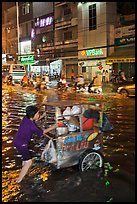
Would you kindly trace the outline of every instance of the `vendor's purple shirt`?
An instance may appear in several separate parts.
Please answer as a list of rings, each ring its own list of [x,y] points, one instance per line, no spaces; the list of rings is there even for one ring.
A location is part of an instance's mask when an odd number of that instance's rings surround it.
[[[30,141],[32,137],[33,133],[35,133],[39,136],[41,136],[43,134],[43,130],[37,127],[34,121],[31,120],[26,117],[25,116],[21,122],[20,126],[17,133],[15,135],[13,141],[15,145],[15,146],[19,146],[23,144],[28,144]]]

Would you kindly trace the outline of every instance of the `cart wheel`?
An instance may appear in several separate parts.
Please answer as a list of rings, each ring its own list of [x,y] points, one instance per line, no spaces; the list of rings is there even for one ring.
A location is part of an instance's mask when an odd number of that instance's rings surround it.
[[[103,158],[100,153],[99,153],[95,151],[90,150],[88,151],[83,153],[82,157],[80,158],[79,165],[79,170],[82,172],[89,169],[95,169],[99,167],[103,167]]]

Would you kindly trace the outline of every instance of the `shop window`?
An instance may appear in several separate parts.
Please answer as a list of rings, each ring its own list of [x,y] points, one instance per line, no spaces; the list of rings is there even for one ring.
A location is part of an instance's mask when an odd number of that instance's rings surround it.
[[[96,4],[92,4],[94,5],[90,5],[89,8],[89,30],[95,30],[96,28]]]
[[[22,15],[26,15],[26,14],[30,13],[30,4],[31,3],[27,2],[26,3],[22,5]]]
[[[64,35],[64,41],[67,40],[71,40],[72,38],[72,31],[67,31],[69,32],[65,32]]]
[[[65,9],[64,10],[64,16],[67,15],[71,14],[71,9],[69,8]]]
[[[86,71],[86,67],[82,67],[82,73],[85,73]]]

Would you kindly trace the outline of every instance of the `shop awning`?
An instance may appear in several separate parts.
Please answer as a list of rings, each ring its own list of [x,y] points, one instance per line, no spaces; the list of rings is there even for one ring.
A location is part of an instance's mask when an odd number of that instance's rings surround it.
[[[129,62],[129,63],[131,62],[135,62],[135,47],[130,47],[132,48],[123,49],[115,50],[110,56],[106,58],[106,64],[118,63],[122,63]]]
[[[56,62],[58,60],[53,59],[49,59],[48,63],[47,64],[46,60],[41,61],[43,60],[39,61],[38,61],[34,64],[31,66],[49,66],[49,64],[53,63],[51,62]]]
[[[31,66],[47,66],[47,65],[46,61],[37,61],[36,63]]]

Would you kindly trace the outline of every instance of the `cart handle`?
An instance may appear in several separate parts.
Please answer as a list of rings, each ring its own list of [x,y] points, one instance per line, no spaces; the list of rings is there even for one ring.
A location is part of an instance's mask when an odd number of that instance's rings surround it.
[[[42,134],[45,136],[50,139],[55,140],[57,139],[54,139],[48,135],[46,134]]]

